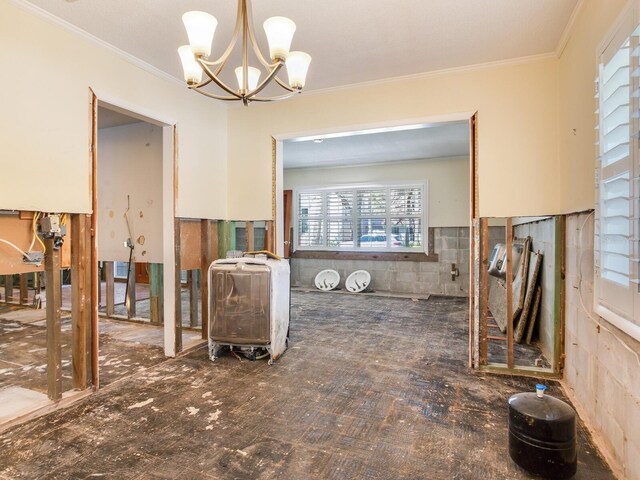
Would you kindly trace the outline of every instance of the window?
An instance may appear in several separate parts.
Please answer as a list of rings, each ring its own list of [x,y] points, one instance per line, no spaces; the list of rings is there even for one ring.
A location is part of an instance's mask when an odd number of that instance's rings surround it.
[[[390,186],[370,185],[349,188],[331,187],[299,190],[296,195],[297,231],[295,244],[297,249],[318,250],[380,251],[425,251],[423,235],[425,228],[425,185],[394,185]]]
[[[640,288],[638,262],[640,251],[638,247],[640,213],[639,209],[640,193],[640,156],[638,152],[639,112],[638,95],[640,91],[638,83],[639,66],[638,17],[634,7],[633,14],[628,15],[601,51],[599,62],[599,72],[596,88],[598,107],[599,157],[596,170],[597,197],[595,229],[595,309],[599,314],[622,330],[640,340]]]

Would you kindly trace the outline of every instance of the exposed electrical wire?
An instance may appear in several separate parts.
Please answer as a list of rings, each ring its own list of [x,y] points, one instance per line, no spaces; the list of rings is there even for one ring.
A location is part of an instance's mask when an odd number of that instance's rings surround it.
[[[42,247],[44,254],[46,251],[46,246],[37,233],[37,229],[36,228],[37,224],[37,220],[40,218],[41,212],[35,212],[32,219],[32,230],[33,236],[31,244],[29,248],[29,251],[33,251],[33,247],[35,243],[36,239],[39,242]]]
[[[590,217],[594,215],[595,211],[591,211],[587,216],[578,230],[579,244],[580,252],[578,258],[578,284],[577,289],[581,307],[589,319],[596,324],[599,328],[604,330],[613,336],[621,345],[635,356],[638,365],[640,365],[640,355],[633,349],[622,339],[608,328],[602,324],[600,317],[595,317],[589,312],[584,303],[584,300],[582,296],[582,264],[584,252],[583,243],[583,230]]]
[[[7,240],[0,238],[0,242],[4,243],[10,246],[22,254],[28,261],[33,262],[35,261],[25,252],[17,246],[11,242]]]

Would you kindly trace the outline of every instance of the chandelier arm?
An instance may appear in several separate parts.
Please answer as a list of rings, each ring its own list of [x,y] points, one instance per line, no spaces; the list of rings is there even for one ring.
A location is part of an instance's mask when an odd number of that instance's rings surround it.
[[[246,98],[250,99],[256,95],[265,88],[270,81],[275,77],[284,64],[281,60],[271,71],[267,77],[251,92],[247,94]]]
[[[271,63],[266,60],[259,47],[255,37],[253,21],[252,14],[252,7],[249,1],[246,6],[249,39],[253,50],[256,56],[260,62],[265,68],[270,69],[275,67],[278,62]]]
[[[227,96],[222,96],[214,94],[195,88],[191,87],[190,89],[194,91],[207,97],[212,98],[217,100],[228,101],[236,101],[242,98],[240,96],[239,98]]]
[[[270,102],[282,100],[292,97],[294,95],[300,92],[298,90],[279,96],[266,98],[264,97],[253,97],[249,100],[251,101],[262,102]]]
[[[276,83],[286,90],[287,90],[290,92],[296,92],[300,90],[291,87],[285,83],[276,76],[275,79]]]
[[[197,58],[198,61],[203,70],[212,81],[217,84],[220,88],[228,93],[237,99],[242,99],[242,96],[237,93],[229,87],[216,76],[214,72],[212,72],[206,64],[201,62],[199,58]]]
[[[210,78],[197,84],[191,85],[189,85],[189,88],[192,89],[198,89],[204,87],[212,82],[212,78],[211,80]]]
[[[215,72],[216,75],[220,73],[236,44],[242,25],[242,11],[241,0],[238,0],[238,6],[237,13],[236,22],[230,43],[225,51],[219,58],[214,61],[210,61],[201,59],[202,62],[209,66],[214,66],[219,65]]]

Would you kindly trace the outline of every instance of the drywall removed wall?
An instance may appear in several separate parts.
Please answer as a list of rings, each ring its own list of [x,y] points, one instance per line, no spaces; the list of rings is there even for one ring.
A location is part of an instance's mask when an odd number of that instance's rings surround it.
[[[432,227],[452,227],[468,225],[470,216],[470,174],[468,157],[451,157],[405,162],[399,162],[351,167],[284,169],[284,190],[293,190],[302,187],[310,187],[330,185],[385,182],[421,182],[426,181],[428,193],[428,225]]]
[[[98,245],[99,261],[128,261],[130,250],[125,244],[130,237],[134,246],[133,259],[138,262],[162,263],[162,173],[163,151],[162,128],[144,122],[102,129],[98,130]]]

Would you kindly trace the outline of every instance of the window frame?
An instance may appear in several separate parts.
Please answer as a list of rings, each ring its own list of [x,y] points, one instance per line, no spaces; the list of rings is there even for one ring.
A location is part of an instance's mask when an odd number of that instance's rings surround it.
[[[593,304],[594,312],[628,335],[640,342],[640,266],[638,262],[640,255],[639,241],[640,225],[640,154],[638,136],[640,121],[632,115],[640,106],[637,97],[634,101],[634,91],[639,91],[639,79],[633,80],[632,72],[639,67],[639,58],[634,56],[634,51],[640,47],[636,39],[640,25],[640,2],[635,0],[625,8],[609,33],[600,45],[596,53],[597,78],[596,82],[597,102],[596,130],[597,134],[597,149],[595,165],[595,186],[596,202],[594,226],[594,281]],[[630,100],[629,141],[628,170],[622,171],[624,165],[618,165],[620,161],[603,166],[601,161],[602,149],[601,144],[604,120],[600,113],[601,102],[603,67],[611,61],[620,50],[627,38],[631,39],[630,52],[630,76],[629,94]],[[629,233],[629,282],[628,287],[602,277],[602,223],[603,185],[618,176],[622,175],[629,171],[629,216],[628,221]]]
[[[427,254],[429,248],[428,229],[428,180],[421,181],[402,181],[368,183],[330,184],[294,187],[293,192],[293,213],[292,217],[293,235],[293,251],[317,251],[340,252],[377,253],[418,253]],[[353,191],[353,230],[354,246],[301,246],[299,240],[300,217],[299,212],[300,193],[326,193],[337,191]],[[409,247],[356,247],[358,221],[362,218],[357,211],[357,190],[385,189],[387,193],[385,220],[385,230],[388,242],[392,234],[390,218],[419,218],[421,222],[421,231],[422,243],[419,248]],[[392,214],[390,208],[390,191],[396,188],[420,188],[422,195],[422,215],[411,215],[401,216]],[[323,206],[322,229],[326,224],[328,218],[337,218],[336,216],[328,217]],[[323,240],[326,245],[326,230],[323,230]],[[368,216],[372,219],[377,216]]]

